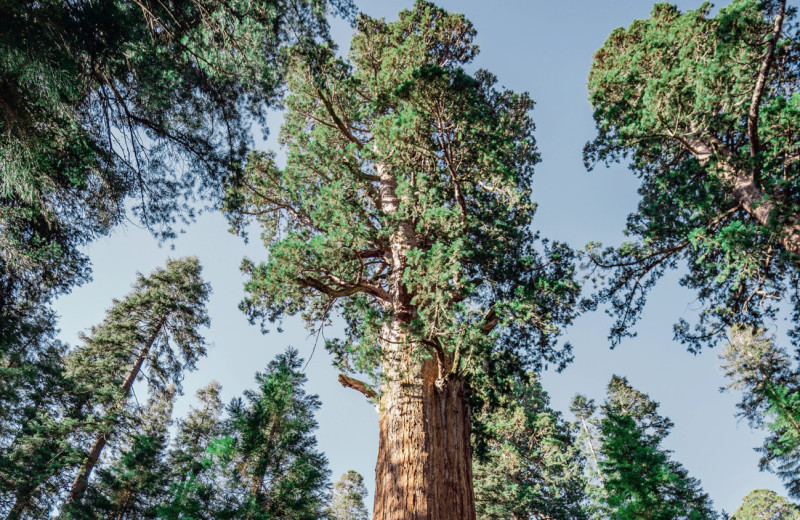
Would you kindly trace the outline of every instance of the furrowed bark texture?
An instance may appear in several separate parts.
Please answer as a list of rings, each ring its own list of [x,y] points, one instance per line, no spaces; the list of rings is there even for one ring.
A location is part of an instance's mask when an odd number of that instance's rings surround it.
[[[442,368],[436,358],[422,361],[414,359],[415,341],[407,335],[407,326],[415,314],[412,296],[401,279],[407,265],[408,253],[418,242],[412,222],[401,222],[391,237],[391,264],[390,291],[394,318],[382,333],[382,344],[384,380],[379,409],[379,448],[376,469],[376,487],[373,520],[475,520],[475,509],[472,483],[469,406],[464,382],[458,378],[441,379]],[[382,209],[389,214],[398,211],[397,180],[390,169],[378,164],[376,169],[381,182],[380,193]]]
[[[376,474],[376,488],[373,520],[437,520],[454,519],[475,520],[475,511],[472,481],[469,408],[464,382],[458,379],[450,379],[440,386],[436,384],[438,368],[434,360],[424,361],[415,375],[384,383],[380,404],[379,421],[380,438]]]

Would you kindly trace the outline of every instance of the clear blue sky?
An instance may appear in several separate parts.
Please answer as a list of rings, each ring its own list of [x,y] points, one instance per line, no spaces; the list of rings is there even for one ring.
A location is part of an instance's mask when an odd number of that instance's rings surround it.
[[[505,87],[531,92],[537,103],[534,113],[536,136],[543,159],[534,178],[534,198],[539,204],[535,225],[545,237],[568,242],[578,249],[591,240],[612,244],[620,243],[626,216],[636,207],[638,182],[623,165],[586,172],[581,159],[582,146],[593,136],[593,124],[585,86],[592,55],[614,28],[627,25],[634,19],[647,17],[653,5],[649,0],[588,0],[561,2],[537,0],[455,1],[439,2],[444,8],[465,13],[475,26],[481,52],[474,66],[491,70]],[[679,273],[666,276],[651,294],[644,317],[636,327],[639,335],[611,351],[606,340],[611,320],[601,312],[581,316],[564,337],[575,345],[576,361],[562,373],[547,372],[542,379],[555,408],[565,411],[573,394],[582,393],[601,401],[611,374],[621,375],[661,404],[661,412],[677,425],[665,443],[712,497],[717,508],[733,513],[746,493],[761,486],[786,494],[778,478],[758,471],[755,447],[761,444],[761,434],[734,419],[737,394],[718,392],[725,382],[718,368],[717,351],[693,356],[672,340],[672,325],[681,317],[692,318],[695,312],[694,295],[678,286]],[[288,344],[297,347],[309,359],[315,345],[298,320],[286,320],[283,333],[273,332],[265,336],[248,323],[236,307],[243,294],[239,263],[244,256],[261,260],[266,254],[256,238],[248,245],[230,234],[221,215],[207,213],[172,244],[160,248],[150,234],[131,223],[87,248],[94,265],[94,281],[57,300],[62,339],[75,344],[78,332],[100,321],[111,299],[127,293],[137,271],[148,273],[171,256],[198,255],[214,291],[209,308],[213,323],[206,336],[213,344],[208,357],[185,380],[185,393],[175,411],[182,415],[193,402],[193,392],[214,378],[222,384],[225,402],[253,385],[253,375]],[[349,468],[362,472],[372,493],[377,441],[377,413],[359,393],[341,388],[321,343],[309,363],[307,391],[319,394],[323,403],[319,415],[318,442],[329,458],[333,481]],[[394,19],[401,8],[411,6],[412,1],[360,0],[357,5],[369,15]],[[352,29],[342,21],[333,21],[334,36],[346,52]],[[275,113],[270,120],[271,139],[257,147],[274,149],[281,114]],[[697,8],[701,2],[677,1],[682,9]],[[336,324],[324,332],[329,338],[338,332]]]

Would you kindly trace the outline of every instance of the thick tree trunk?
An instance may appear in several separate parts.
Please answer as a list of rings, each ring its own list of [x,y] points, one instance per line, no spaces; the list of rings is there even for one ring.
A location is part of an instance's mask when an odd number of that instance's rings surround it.
[[[465,385],[462,380],[453,378],[437,386],[438,368],[434,360],[427,360],[413,375],[407,374],[384,382],[380,404],[379,419],[380,440],[376,470],[376,487],[373,520],[475,520],[470,435],[470,413]]]
[[[388,255],[391,267],[388,292],[391,296],[392,321],[381,333],[382,366],[384,378],[379,410],[379,449],[376,467],[376,486],[373,520],[474,520],[476,515],[472,480],[469,408],[465,383],[458,378],[443,378],[444,359],[415,360],[420,344],[408,335],[408,326],[416,314],[413,298],[402,278],[406,270],[409,251],[419,245],[414,223],[407,220],[399,222],[391,237]],[[391,169],[378,162],[376,168],[380,181],[381,210],[392,215],[400,209],[397,179]]]

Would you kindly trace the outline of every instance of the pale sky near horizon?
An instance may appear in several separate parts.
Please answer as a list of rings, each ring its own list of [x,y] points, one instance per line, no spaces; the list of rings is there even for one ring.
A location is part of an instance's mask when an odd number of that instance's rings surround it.
[[[465,13],[477,29],[477,42],[482,50],[473,67],[489,69],[506,88],[529,91],[537,103],[533,116],[538,128],[535,133],[542,159],[534,178],[534,199],[540,204],[534,224],[544,236],[581,248],[589,241],[619,244],[627,214],[636,209],[638,180],[622,165],[586,172],[581,158],[582,145],[593,137],[593,123],[585,83],[593,54],[613,29],[649,15],[652,0],[584,0],[567,3],[538,1],[452,1],[437,2],[444,8]],[[222,384],[225,402],[254,386],[254,373],[288,345],[294,345],[309,362],[307,391],[321,395],[317,440],[329,459],[333,482],[349,468],[361,472],[372,493],[377,445],[377,413],[359,393],[340,387],[326,351],[309,336],[298,319],[286,319],[283,332],[264,335],[248,323],[236,306],[243,296],[243,278],[238,269],[242,258],[263,259],[266,255],[254,232],[248,245],[227,232],[223,217],[206,213],[170,246],[159,247],[149,233],[130,224],[86,248],[94,267],[94,280],[56,301],[55,307],[61,318],[62,339],[75,345],[78,332],[100,321],[112,298],[126,295],[137,271],[147,274],[169,257],[198,255],[213,289],[209,309],[213,323],[205,336],[215,345],[184,382],[185,394],[178,402],[175,415],[182,415],[194,401],[193,392],[214,378]],[[569,416],[568,404],[573,395],[580,392],[600,402],[612,374],[626,376],[632,385],[661,403],[660,411],[676,424],[665,444],[694,477],[699,478],[718,508],[732,513],[750,490],[764,487],[786,494],[778,478],[758,471],[755,447],[760,445],[762,436],[734,417],[738,394],[717,391],[726,382],[718,368],[717,350],[692,355],[673,339],[672,325],[681,317],[692,319],[697,309],[694,294],[678,286],[679,273],[670,273],[651,292],[643,318],[636,327],[638,335],[611,351],[607,339],[611,319],[600,311],[581,316],[564,336],[575,345],[575,361],[563,373],[545,372],[543,386],[550,393],[553,407]],[[398,10],[413,5],[412,1],[362,0],[356,4],[369,15],[395,20]],[[335,38],[346,51],[352,29],[339,19],[332,24]],[[276,150],[280,113],[270,117],[270,139],[256,147]],[[682,0],[676,3],[683,9],[697,8],[701,2]],[[324,332],[330,338],[339,331],[336,323]]]

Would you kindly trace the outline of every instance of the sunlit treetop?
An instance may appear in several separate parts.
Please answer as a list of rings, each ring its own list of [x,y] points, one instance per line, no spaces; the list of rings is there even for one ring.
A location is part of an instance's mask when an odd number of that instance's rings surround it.
[[[538,161],[530,112],[534,104],[528,95],[497,88],[495,78],[484,70],[469,75],[463,68],[477,55],[474,27],[461,15],[448,13],[422,1],[391,22],[360,16],[348,59],[338,59],[332,50],[321,49],[312,62],[298,54],[288,76],[289,91],[281,140],[288,152],[286,167],[279,169],[272,154],[252,153],[241,186],[229,193],[228,208],[234,228],[241,231],[254,219],[270,252],[266,262],[245,261],[248,296],[242,307],[254,319],[279,320],[282,316],[302,313],[309,324],[323,324],[335,309],[347,321],[347,339],[328,343],[342,367],[374,372],[385,360],[378,339],[392,319],[404,323],[411,351],[420,356],[437,358],[442,378],[478,368],[495,348],[514,350],[532,364],[564,363],[570,352],[553,348],[561,324],[570,322],[578,289],[573,279],[572,253],[562,245],[539,242],[531,227],[535,206],[530,197],[533,168]]]

